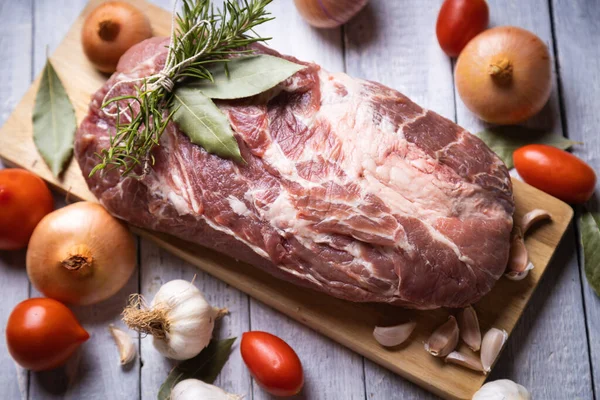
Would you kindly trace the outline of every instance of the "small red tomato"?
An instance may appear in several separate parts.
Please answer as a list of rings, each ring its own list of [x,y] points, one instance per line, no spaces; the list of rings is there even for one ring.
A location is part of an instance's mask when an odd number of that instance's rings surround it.
[[[21,169],[5,169],[0,171],[0,250],[16,250],[26,247],[34,229],[41,219],[53,210],[53,197],[43,180],[31,172]]]
[[[299,358],[293,349],[284,341],[278,337],[266,332],[256,331],[243,333],[240,348],[242,357],[251,374],[261,387],[269,393],[276,396],[291,396],[299,393],[303,386],[304,380],[302,366]]]
[[[457,57],[468,42],[487,27],[489,20],[489,10],[486,0],[445,0],[440,10],[436,25],[436,34],[440,46],[447,55],[451,57]]]
[[[82,343],[89,339],[89,334],[80,325],[71,311],[63,304],[55,300],[47,298],[31,298],[20,303],[15,307],[8,319],[6,330],[6,338],[8,350],[15,361],[24,368],[35,371],[49,370],[64,364],[67,360]]]
[[[539,144],[523,146],[514,152],[513,159],[516,170],[525,182],[568,203],[577,204],[586,202],[592,196],[596,182],[596,175],[593,169],[582,160],[567,152],[551,146]]]

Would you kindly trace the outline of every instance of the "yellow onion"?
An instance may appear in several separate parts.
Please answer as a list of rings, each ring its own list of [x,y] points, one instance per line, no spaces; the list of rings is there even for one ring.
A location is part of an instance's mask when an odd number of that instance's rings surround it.
[[[112,216],[99,204],[87,202],[73,204],[57,210],[45,216],[35,229],[29,243],[26,258],[27,273],[33,285],[46,296],[70,304],[86,305],[96,303],[106,299],[118,292],[126,283],[135,269],[137,258],[135,243],[131,234],[124,224]]]
[[[529,31],[514,26],[504,26],[490,29],[480,34],[470,41],[459,55],[456,66],[455,79],[458,92],[465,105],[482,120],[498,124],[513,124],[521,122],[531,117],[541,110],[549,98],[551,90],[551,63],[548,48],[541,39]]]
[[[82,31],[82,41],[84,53],[97,69],[106,73],[114,72],[121,56],[132,46],[152,36],[152,30],[149,20],[139,9],[128,3],[120,1],[110,1],[100,5],[89,14],[84,23]]]
[[[346,23],[355,15],[367,4],[368,0],[294,0],[296,7],[303,18],[311,25],[320,28],[332,28],[340,26]]]

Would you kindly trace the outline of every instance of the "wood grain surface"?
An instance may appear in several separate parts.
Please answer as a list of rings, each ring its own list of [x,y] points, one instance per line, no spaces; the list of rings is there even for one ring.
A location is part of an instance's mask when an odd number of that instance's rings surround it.
[[[431,30],[441,1],[409,0],[402,2],[375,0],[355,19],[341,29],[319,31],[308,27],[297,15],[290,0],[276,0],[270,7],[278,18],[262,32],[276,37],[270,44],[281,52],[316,61],[330,70],[345,70],[350,74],[380,81],[402,91],[422,105],[432,109],[476,132],[480,125],[454,97],[451,61],[440,51]],[[577,269],[575,232],[570,230],[547,274],[512,336],[492,378],[509,377],[526,385],[539,398],[550,399],[593,398],[591,363],[597,365],[599,350],[597,342],[590,341],[591,352],[588,360],[588,336],[597,335],[600,307],[594,294],[588,290]],[[302,358],[307,374],[307,386],[299,398],[320,399],[398,398],[421,399],[434,397],[391,373],[228,285],[195,269],[188,263],[156,247],[153,241],[141,238],[139,276],[130,281],[131,289],[151,296],[161,284],[175,277],[189,279],[197,273],[201,288],[215,304],[226,303],[233,313],[223,321],[217,334],[222,337],[237,335],[248,329],[265,329],[278,334],[292,342]],[[592,128],[598,125],[597,115],[590,111],[598,108],[598,49],[590,50],[590,41],[583,39],[598,33],[597,10],[591,1],[517,1],[490,1],[492,25],[512,24],[524,26],[540,35],[551,47],[557,46],[558,74],[569,67],[568,86],[561,78],[564,100],[569,97],[571,106],[558,107],[560,93],[555,91],[549,107],[531,123],[561,132],[561,121],[567,135],[586,142],[585,152],[579,148],[575,150],[593,164],[600,150],[593,140]],[[116,355],[109,337],[101,336],[104,317],[91,307],[77,312],[87,325],[98,326],[91,352],[73,361],[71,378],[60,383],[61,377],[69,376],[66,369],[45,376],[47,383],[36,374],[27,383],[27,373],[16,368],[5,351],[0,356],[0,380],[12,398],[153,398],[171,365],[158,356],[147,337],[141,341],[141,361],[131,371],[140,377],[129,382],[127,372],[103,359],[102,355],[116,363]],[[83,5],[83,0],[37,0],[21,2],[0,2],[1,39],[0,54],[3,58],[0,71],[12,78],[1,85],[0,121],[4,121],[31,80],[32,70],[37,74],[43,66],[46,45],[53,50]],[[0,307],[3,323],[14,304],[28,296],[29,290],[23,267],[22,253],[0,253],[1,288],[11,300]],[[239,357],[232,356],[217,383],[226,389],[253,398],[269,398],[250,379]],[[72,97],[86,82],[56,67]],[[94,92],[105,78],[91,71],[84,94]],[[479,378],[468,373],[443,378],[470,385]],[[206,269],[231,262],[226,258],[210,256]],[[388,308],[369,308],[365,310],[384,320],[390,312]],[[291,316],[311,325],[309,307]],[[100,309],[109,308],[106,321],[118,319],[118,309],[102,303]],[[46,168],[36,155],[21,161],[36,168]],[[87,99],[76,105],[79,120],[87,105]],[[73,39],[67,53],[77,52],[79,43]],[[0,148],[4,148],[7,129],[0,131]],[[170,9],[170,0],[156,0],[157,4]],[[121,293],[113,301],[123,304],[127,293]],[[181,254],[191,260],[195,256],[193,251]],[[484,324],[496,324],[492,315]],[[532,288],[528,286],[522,291],[528,296]],[[168,21],[155,30],[168,28]],[[81,190],[82,197],[90,196],[88,191]],[[327,327],[315,329],[328,334]],[[568,21],[576,21],[578,25],[570,27]],[[163,246],[171,246],[168,237]]]

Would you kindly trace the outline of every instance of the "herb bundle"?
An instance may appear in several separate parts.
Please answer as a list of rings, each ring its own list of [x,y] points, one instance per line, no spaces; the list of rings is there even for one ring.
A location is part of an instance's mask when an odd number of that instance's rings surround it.
[[[90,175],[109,167],[121,170],[122,175],[132,175],[135,168],[142,165],[142,176],[146,174],[154,162],[151,151],[158,143],[168,123],[178,111],[178,107],[172,108],[175,97],[173,91],[181,81],[187,78],[204,81],[214,82],[211,66],[218,62],[227,72],[227,65],[233,57],[249,54],[253,51],[247,48],[250,44],[267,40],[255,34],[252,30],[257,26],[272,19],[265,8],[272,0],[245,0],[241,5],[232,0],[226,0],[222,9],[215,9],[209,0],[183,0],[182,10],[174,16],[170,47],[165,67],[162,71],[155,75],[137,80],[118,82],[107,94],[107,98],[116,86],[123,83],[140,82],[135,95],[118,96],[106,99],[102,107],[116,109],[116,129],[116,133],[111,136],[109,148],[102,150],[98,155],[101,160],[90,173]],[[126,101],[125,110],[122,105]]]

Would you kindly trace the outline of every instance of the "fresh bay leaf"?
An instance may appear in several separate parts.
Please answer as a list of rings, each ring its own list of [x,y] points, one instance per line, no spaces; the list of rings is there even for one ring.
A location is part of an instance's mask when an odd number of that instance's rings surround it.
[[[208,97],[214,99],[234,99],[254,96],[272,88],[305,67],[282,58],[266,55],[258,55],[256,56],[235,58],[227,62],[227,72],[221,63],[217,63],[207,68],[211,72],[214,82],[207,80],[201,80],[186,85],[200,90]]]
[[[243,162],[239,147],[228,119],[211,100],[194,87],[183,86],[173,91],[173,100],[171,106],[174,120],[185,134],[190,138],[191,142],[201,146],[208,152],[224,158],[228,158]]]
[[[500,126],[487,129],[475,135],[483,141],[499,156],[509,169],[514,167],[513,158],[513,153],[519,148],[529,144],[544,144],[556,147],[565,150],[578,143],[560,135],[521,126]]]
[[[592,287],[597,295],[600,296],[600,213],[595,212],[585,211],[580,218],[580,237],[584,258],[584,269],[588,282]]]
[[[198,379],[210,384],[214,382],[228,359],[231,352],[231,348],[236,339],[236,337],[222,340],[211,340],[208,346],[195,357],[191,359],[183,361],[172,369],[164,383],[160,387],[158,395],[158,400],[169,400],[171,391],[176,384],[181,381],[187,379]]]
[[[76,118],[74,109],[62,84],[49,59],[48,60],[42,74],[34,106],[32,119],[33,125],[33,136],[34,142],[39,152],[55,176],[58,177],[72,154],[74,137],[76,129]]]

